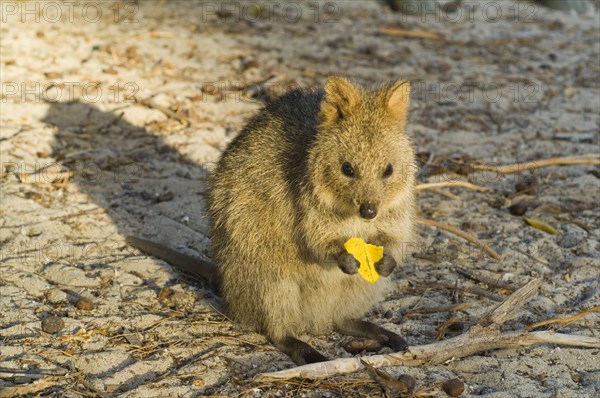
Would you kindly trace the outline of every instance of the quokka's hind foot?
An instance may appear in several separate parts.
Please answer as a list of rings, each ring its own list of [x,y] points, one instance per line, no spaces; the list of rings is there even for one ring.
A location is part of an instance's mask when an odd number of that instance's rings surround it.
[[[301,365],[311,363],[328,361],[328,358],[320,353],[308,344],[292,336],[288,336],[279,341],[274,342],[274,345],[281,351],[289,356],[297,365]]]

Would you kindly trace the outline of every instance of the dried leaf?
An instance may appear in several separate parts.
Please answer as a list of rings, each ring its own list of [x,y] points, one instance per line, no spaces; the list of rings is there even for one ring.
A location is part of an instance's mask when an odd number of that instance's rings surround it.
[[[526,217],[522,217],[527,223],[533,227],[541,230],[549,234],[557,234],[561,232],[550,225],[540,220]]]
[[[360,264],[358,272],[364,279],[371,283],[375,283],[379,278],[379,274],[375,268],[376,263],[383,258],[383,247],[368,244],[360,238],[350,238],[344,245],[344,246],[348,253],[352,254]]]

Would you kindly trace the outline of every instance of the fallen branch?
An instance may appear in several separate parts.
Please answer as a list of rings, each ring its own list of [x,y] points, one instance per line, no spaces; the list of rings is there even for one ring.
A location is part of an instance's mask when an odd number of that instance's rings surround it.
[[[26,385],[13,386],[9,387],[3,387],[0,391],[0,398],[9,398],[21,396],[26,395],[31,395],[39,392],[59,384],[60,378],[54,377],[47,377]]]
[[[600,348],[600,339],[593,337],[555,333],[550,331],[534,332],[522,331],[500,332],[499,326],[510,318],[531,298],[536,295],[542,280],[538,278],[533,280],[515,292],[481,319],[465,333],[456,337],[421,346],[411,346],[404,352],[357,358],[343,358],[330,361],[311,364],[271,373],[263,373],[256,376],[256,380],[261,381],[288,380],[295,377],[314,379],[349,373],[364,368],[361,363],[361,359],[375,368],[386,366],[398,366],[439,365],[448,361],[472,355],[476,353],[495,349],[542,344],[555,344],[571,346]]]
[[[497,260],[501,260],[501,256],[491,248],[470,234],[450,225],[427,219],[417,218],[416,221],[419,224],[437,228],[453,233],[474,244],[484,250],[493,258]]]
[[[477,171],[492,171],[501,174],[511,174],[533,169],[553,166],[572,165],[579,165],[583,164],[592,165],[600,165],[600,154],[592,154],[576,157],[559,157],[551,158],[504,166],[480,165],[473,165],[473,169]]]

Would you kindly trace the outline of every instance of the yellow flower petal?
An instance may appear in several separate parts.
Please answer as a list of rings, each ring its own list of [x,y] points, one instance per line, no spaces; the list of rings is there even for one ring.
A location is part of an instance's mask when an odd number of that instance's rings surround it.
[[[383,247],[365,243],[361,238],[350,238],[344,245],[346,251],[354,256],[354,257],[360,264],[358,272],[364,279],[371,283],[375,283],[379,278],[380,276],[375,267],[376,263],[383,258]]]

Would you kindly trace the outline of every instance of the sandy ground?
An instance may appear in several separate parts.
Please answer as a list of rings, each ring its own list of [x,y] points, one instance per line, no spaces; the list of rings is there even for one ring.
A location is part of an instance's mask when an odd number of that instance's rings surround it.
[[[179,396],[322,397],[383,396],[383,391],[365,372],[313,382],[253,383],[254,374],[293,366],[260,335],[241,329],[224,315],[222,302],[200,282],[187,279],[164,262],[143,255],[123,242],[127,233],[152,238],[194,255],[209,254],[208,220],[204,215],[208,173],[224,147],[266,99],[296,85],[315,85],[331,74],[345,74],[366,85],[401,77],[413,81],[409,132],[428,167],[423,169],[422,181],[441,181],[431,173],[462,159],[497,164],[598,152],[600,117],[600,26],[597,9],[579,17],[542,9],[527,3],[473,1],[421,17],[394,13],[379,2],[271,2],[258,9],[256,3],[170,2],[1,2],[1,145],[0,391],[8,387],[30,388],[31,395],[70,397],[99,396]],[[505,176],[487,172],[458,177],[493,189],[487,194],[456,188],[419,194],[421,216],[457,226],[479,237],[503,256],[499,262],[450,233],[420,227],[414,255],[394,273],[395,292],[369,314],[369,319],[404,335],[412,345],[432,342],[439,327],[451,317],[468,326],[497,302],[459,289],[476,284],[454,272],[458,265],[520,286],[538,275],[545,280],[540,295],[504,327],[514,330],[551,317],[571,315],[599,304],[600,254],[599,172],[596,166],[573,166]],[[600,350],[539,346],[488,352],[439,366],[387,369],[392,375],[411,374],[421,389],[435,386],[438,381],[458,376],[467,385],[466,397],[600,397]],[[529,226],[505,209],[510,200],[529,204],[528,213],[560,230],[555,236]],[[348,338],[333,334],[305,338],[330,357],[350,356],[341,346]],[[600,337],[600,318],[597,313],[555,330]],[[471,302],[470,309],[422,315],[406,313],[409,309]],[[398,37],[380,32],[385,27],[437,33],[443,39]],[[516,179],[524,174],[536,179],[535,193],[515,194]],[[488,287],[500,297],[509,292]]]

